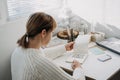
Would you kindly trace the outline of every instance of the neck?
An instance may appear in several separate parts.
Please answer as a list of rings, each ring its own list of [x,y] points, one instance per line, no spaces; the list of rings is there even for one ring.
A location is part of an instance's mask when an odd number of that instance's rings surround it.
[[[32,48],[38,49],[42,46],[41,45],[40,41],[39,41],[35,39],[36,40],[29,40],[29,46],[27,47]]]

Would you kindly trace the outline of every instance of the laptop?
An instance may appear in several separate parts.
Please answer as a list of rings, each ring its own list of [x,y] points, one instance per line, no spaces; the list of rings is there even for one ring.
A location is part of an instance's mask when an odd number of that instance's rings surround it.
[[[90,35],[80,35],[76,38],[74,46],[73,51],[70,56],[66,59],[66,62],[73,62],[73,60],[76,60],[80,62],[81,63],[83,63],[86,59],[88,56],[88,45],[90,41]]]

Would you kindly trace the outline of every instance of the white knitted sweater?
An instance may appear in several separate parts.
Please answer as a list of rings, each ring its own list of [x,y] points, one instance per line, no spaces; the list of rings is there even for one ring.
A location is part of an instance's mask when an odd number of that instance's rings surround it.
[[[31,48],[26,49],[19,47],[17,47],[14,51],[11,57],[11,68],[12,76],[12,80],[76,80],[76,79],[80,80],[84,80],[85,78],[83,74],[83,73],[80,68],[78,68],[73,72],[73,76],[71,76],[65,72],[59,67],[50,61],[50,60],[43,56],[43,53],[41,49],[40,50]],[[61,49],[62,50],[59,50],[60,53],[65,51],[66,50],[62,48],[64,46],[61,46]],[[49,48],[48,53],[50,53],[50,49]],[[56,52],[57,48],[56,51],[54,48],[54,52]],[[44,51],[47,52],[47,49]],[[52,52],[53,52],[52,48],[51,51]],[[59,48],[60,49],[60,46]]]

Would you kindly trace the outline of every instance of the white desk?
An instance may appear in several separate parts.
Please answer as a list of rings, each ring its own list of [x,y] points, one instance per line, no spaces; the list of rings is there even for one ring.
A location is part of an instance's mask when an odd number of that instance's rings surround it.
[[[86,76],[87,76],[94,79],[99,80],[106,80],[114,74],[120,69],[120,55],[113,53],[107,50],[105,52],[110,55],[111,55],[112,59],[105,62],[101,62],[97,60],[97,56],[99,56],[94,54],[90,52],[89,51],[89,55],[88,57],[82,65],[84,71]],[[68,69],[72,71],[71,64],[72,63],[67,63],[65,62],[68,56],[70,56],[69,52],[67,55],[65,52],[65,55],[58,58],[52,61],[61,67]]]

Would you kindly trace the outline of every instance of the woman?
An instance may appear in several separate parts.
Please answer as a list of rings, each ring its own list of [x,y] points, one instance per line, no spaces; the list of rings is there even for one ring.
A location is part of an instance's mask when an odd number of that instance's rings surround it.
[[[73,47],[73,42],[66,44],[68,45],[63,46],[63,45],[58,47],[58,48],[56,46],[56,50],[51,49],[51,50],[47,51],[47,49],[42,50],[41,46],[46,46],[49,42],[51,38],[52,34],[52,32],[55,28],[56,27],[56,23],[54,19],[51,16],[44,13],[38,12],[39,13],[34,13],[29,19],[26,26],[26,32],[22,37],[22,38],[17,41],[19,42],[17,42],[19,46],[15,49],[12,55],[11,60],[12,79],[13,80],[75,80],[77,79],[84,80],[84,76],[82,73],[80,66],[80,64],[76,61],[73,62],[72,67],[74,69],[73,76],[71,76],[63,71],[63,70],[56,65],[49,60],[51,59],[46,58],[44,52],[48,54],[52,51],[54,55],[56,53],[59,47],[59,52],[62,53],[66,51],[68,51],[72,49]]]

